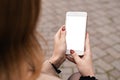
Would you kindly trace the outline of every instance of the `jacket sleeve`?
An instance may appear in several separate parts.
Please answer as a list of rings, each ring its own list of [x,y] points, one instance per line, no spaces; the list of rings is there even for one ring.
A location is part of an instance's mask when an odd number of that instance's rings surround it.
[[[43,73],[49,75],[55,76],[58,77],[58,75],[52,66],[47,59],[43,64],[42,66],[41,73]]]

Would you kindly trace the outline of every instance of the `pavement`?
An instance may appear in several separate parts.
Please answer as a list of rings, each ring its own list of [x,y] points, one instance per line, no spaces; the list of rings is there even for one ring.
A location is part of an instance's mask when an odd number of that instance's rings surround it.
[[[65,24],[65,13],[68,11],[84,11],[88,12],[88,16],[87,31],[90,35],[90,40],[93,57],[93,62],[95,71],[95,75],[98,79],[99,80],[120,80],[120,0],[42,0],[42,10],[40,18],[37,25],[38,26],[37,30],[41,33],[48,43],[48,47],[44,44],[42,44],[44,49],[45,49],[46,59],[50,58],[51,54],[52,56],[54,36],[60,27],[61,25]],[[60,75],[63,80],[67,80],[67,79],[71,74],[76,72],[78,71],[75,65],[72,63],[66,60],[62,66],[61,67],[62,72]]]

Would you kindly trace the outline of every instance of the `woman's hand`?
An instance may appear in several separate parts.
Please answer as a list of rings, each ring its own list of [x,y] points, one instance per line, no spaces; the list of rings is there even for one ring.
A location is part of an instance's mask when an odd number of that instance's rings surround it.
[[[65,61],[66,57],[65,55],[66,51],[66,38],[65,40],[66,35],[65,26],[62,26],[58,31],[55,36],[54,39],[54,49],[53,54],[49,61],[54,64],[57,68]]]
[[[70,52],[73,58],[72,58],[68,56],[67,57],[68,60],[76,64],[81,75],[84,76],[94,76],[94,72],[92,62],[92,55],[90,49],[89,36],[87,32],[86,39],[85,48],[86,46],[85,50],[84,55],[83,57],[79,57],[75,52],[74,50],[70,50]]]

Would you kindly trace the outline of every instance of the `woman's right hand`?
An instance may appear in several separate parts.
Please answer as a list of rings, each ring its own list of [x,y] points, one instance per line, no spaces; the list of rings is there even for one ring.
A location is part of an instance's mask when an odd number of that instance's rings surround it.
[[[85,48],[86,46],[85,50],[84,55],[83,57],[79,57],[75,52],[74,50],[70,50],[70,52],[73,58],[72,58],[68,56],[67,57],[68,60],[75,63],[77,66],[79,71],[82,76],[94,76],[94,72],[92,62],[92,55],[90,49],[89,36],[87,32],[86,39]]]

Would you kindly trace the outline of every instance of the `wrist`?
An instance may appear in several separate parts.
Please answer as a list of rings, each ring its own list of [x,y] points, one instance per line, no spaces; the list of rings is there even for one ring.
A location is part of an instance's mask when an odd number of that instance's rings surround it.
[[[53,57],[52,56],[49,60],[49,62],[50,62],[55,65],[56,68],[59,68],[61,64],[60,63],[60,62],[57,58]]]
[[[58,74],[61,73],[61,69],[60,71],[53,63],[49,62],[52,66],[54,69]]]
[[[95,76],[94,73],[94,72],[87,71],[89,72],[82,75],[85,76],[90,76],[91,77]]]

